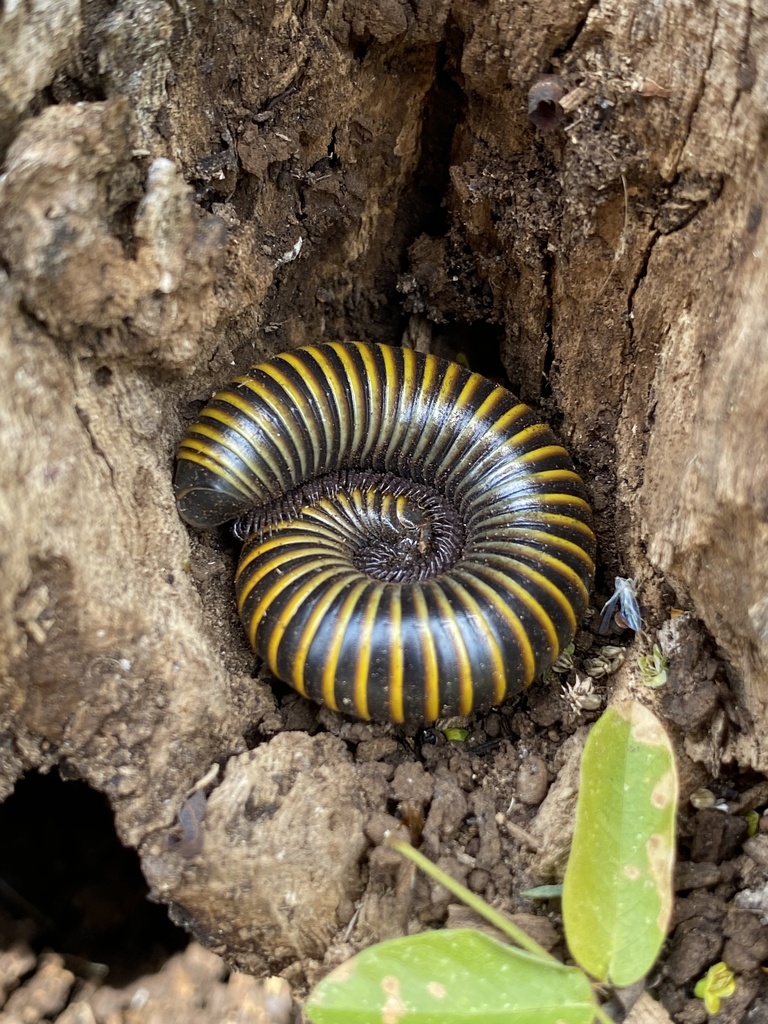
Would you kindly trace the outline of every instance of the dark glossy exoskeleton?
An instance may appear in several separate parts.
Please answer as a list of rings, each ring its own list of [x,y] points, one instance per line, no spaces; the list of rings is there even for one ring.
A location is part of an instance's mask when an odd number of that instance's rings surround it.
[[[359,717],[417,724],[494,705],[532,682],[570,641],[586,608],[594,570],[595,542],[584,488],[567,453],[547,427],[505,389],[455,363],[386,345],[327,343],[286,352],[255,367],[215,395],[185,435],[179,450],[174,486],[180,515],[191,525],[207,529],[234,519],[244,543],[236,578],[238,607],[252,646],[275,674],[303,695]]]

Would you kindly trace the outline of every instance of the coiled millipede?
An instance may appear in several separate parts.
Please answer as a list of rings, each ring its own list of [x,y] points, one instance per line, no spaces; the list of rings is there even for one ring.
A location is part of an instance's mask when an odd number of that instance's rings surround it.
[[[495,705],[528,684],[555,660],[574,634],[586,608],[594,570],[595,542],[583,484],[551,430],[505,389],[455,363],[384,345],[325,343],[288,351],[256,366],[215,395],[186,433],[179,449],[174,486],[180,515],[191,526],[207,529],[236,519],[235,532],[245,541],[236,575],[237,604],[252,646],[276,676],[307,697],[358,717],[416,724]]]

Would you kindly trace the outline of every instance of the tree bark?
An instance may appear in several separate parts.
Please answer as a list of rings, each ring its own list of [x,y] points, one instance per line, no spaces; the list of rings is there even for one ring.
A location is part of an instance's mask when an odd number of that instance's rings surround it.
[[[217,925],[222,848],[213,839],[188,859],[164,841],[196,780],[226,758],[229,792],[246,792],[258,753],[247,748],[304,719],[282,715],[270,688],[252,677],[252,658],[233,611],[231,551],[223,539],[192,536],[177,518],[171,486],[173,454],[186,422],[213,389],[260,357],[320,339],[414,340],[433,351],[461,351],[474,369],[507,377],[517,394],[543,411],[572,452],[590,488],[600,547],[597,605],[610,595],[615,574],[636,579],[649,637],[674,608],[689,611],[728,669],[715,746],[710,719],[688,741],[693,754],[707,738],[707,759],[768,771],[768,330],[768,174],[768,2],[703,0],[549,0],[533,5],[512,0],[306,0],[170,4],[157,0],[48,4],[41,0],[0,13],[0,350],[0,561],[0,795],[7,796],[23,771],[57,767],[108,795],[122,841],[141,850],[150,884],[210,945],[255,972],[322,955],[337,936],[336,906],[382,884],[391,866],[379,863],[367,882],[355,867],[383,781],[324,740],[307,738],[302,764],[325,773],[335,757],[345,780],[329,847],[286,810],[296,843],[308,853],[299,885],[313,888],[312,858],[329,857],[320,917],[302,923],[292,948],[282,929],[239,919],[236,897],[226,925]],[[556,74],[563,89],[545,132],[529,118],[529,91],[540,73]],[[388,906],[379,889],[368,934],[381,934]],[[280,900],[270,894],[261,912],[271,921]],[[256,952],[242,939],[250,928],[259,939]],[[231,829],[225,807],[211,817]]]

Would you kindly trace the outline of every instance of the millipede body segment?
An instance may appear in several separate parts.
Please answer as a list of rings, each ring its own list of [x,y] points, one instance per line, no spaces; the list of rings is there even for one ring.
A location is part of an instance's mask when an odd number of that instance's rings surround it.
[[[197,528],[211,528],[232,520],[244,544],[236,576],[237,607],[254,649],[276,675],[305,696],[358,717],[416,724],[492,706],[524,687],[553,662],[572,637],[587,606],[594,569],[595,542],[584,487],[568,455],[547,426],[505,389],[446,360],[384,345],[327,343],[302,347],[261,363],[216,394],[187,432],[179,448],[175,480],[176,499],[182,519]]]

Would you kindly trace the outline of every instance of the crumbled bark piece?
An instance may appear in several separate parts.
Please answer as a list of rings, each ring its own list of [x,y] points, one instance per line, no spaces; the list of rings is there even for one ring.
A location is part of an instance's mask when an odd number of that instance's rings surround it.
[[[421,764],[417,762],[408,762],[397,766],[395,772],[392,784],[392,796],[402,804],[406,804],[423,813],[427,805],[431,801],[434,789],[434,781],[431,775],[426,772]]]
[[[703,809],[694,816],[694,830],[691,846],[691,861],[699,863],[703,862],[718,863],[732,858],[740,845],[747,836],[748,828],[745,819],[732,816],[714,809]]]
[[[51,1017],[59,1013],[65,1006],[71,989],[75,981],[75,975],[63,966],[63,958],[57,954],[50,953],[43,956],[35,973],[19,988],[9,996],[3,1011],[11,1017],[15,1015],[26,1024],[34,1024],[46,1017]]]
[[[675,901],[673,918],[674,924],[678,925],[693,918],[702,918],[722,926],[726,910],[726,904],[722,896],[704,891],[694,891],[687,897],[679,898]]]
[[[398,747],[398,743],[393,737],[382,736],[365,740],[358,743],[356,750],[356,760],[360,762],[367,762],[380,761],[397,753]]]
[[[479,831],[480,846],[476,858],[476,866],[492,871],[501,859],[501,844],[496,816],[495,802],[492,794],[484,790],[476,790],[472,797],[470,804],[474,812]]]
[[[368,843],[363,832],[363,805],[357,773],[344,744],[327,733],[312,737],[297,733],[282,733],[255,750],[229,759],[222,782],[208,797],[202,852],[192,860],[184,860],[162,850],[144,857],[144,870],[158,897],[171,905],[171,914],[201,935],[226,937],[227,952],[238,967],[260,974],[271,966],[284,967],[299,956],[320,956],[337,925],[336,911],[341,898],[356,899],[361,887],[359,862]],[[262,950],[269,950],[266,962]]]
[[[450,773],[439,768],[434,774],[434,794],[423,830],[423,840],[425,852],[430,857],[437,856],[442,843],[455,837],[467,814],[467,803],[466,796]]]
[[[672,938],[669,958],[666,965],[668,974],[674,983],[681,986],[686,985],[699,977],[717,960],[723,945],[722,926],[709,921],[702,917],[693,917],[680,925]]]
[[[713,863],[685,861],[676,865],[674,879],[675,889],[679,891],[702,888],[716,885],[720,881],[721,877],[719,866]]]
[[[732,906],[728,910],[723,931],[727,937],[723,952],[723,958],[730,968],[738,974],[757,969],[768,959],[768,926],[755,913]]]

